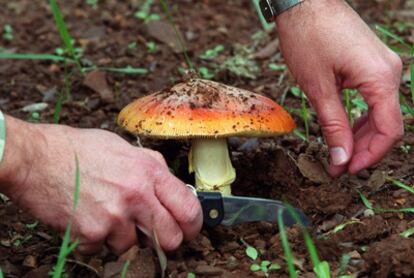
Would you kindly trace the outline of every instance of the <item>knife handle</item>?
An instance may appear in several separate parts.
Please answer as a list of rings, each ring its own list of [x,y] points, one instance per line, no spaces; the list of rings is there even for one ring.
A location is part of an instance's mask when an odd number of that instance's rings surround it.
[[[204,223],[208,227],[215,227],[221,224],[223,220],[224,216],[224,210],[222,197],[221,193],[215,192],[197,192],[197,195],[200,202],[203,211]]]

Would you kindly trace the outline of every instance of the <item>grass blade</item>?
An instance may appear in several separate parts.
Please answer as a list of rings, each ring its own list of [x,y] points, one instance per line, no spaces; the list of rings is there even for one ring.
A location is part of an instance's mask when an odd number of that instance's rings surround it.
[[[397,180],[391,178],[387,178],[387,180],[393,183],[394,185],[406,190],[407,191],[413,194],[414,194],[414,189],[411,187]]]
[[[414,64],[410,65],[410,76],[411,78],[410,77],[411,83],[411,95],[413,106],[414,104]],[[413,45],[413,56],[414,54],[414,43]]]
[[[47,60],[55,62],[66,62],[64,61],[70,62],[74,62],[73,60],[63,57],[55,55],[47,54],[26,53],[14,53],[0,52],[0,59],[4,59],[25,60]]]
[[[80,72],[83,73],[82,67],[80,62],[76,55],[76,52],[73,45],[73,40],[69,33],[69,32],[63,18],[62,14],[56,1],[57,0],[49,0],[49,2],[55,21],[61,38],[70,57],[73,58]]]
[[[186,47],[184,41],[179,33],[175,23],[170,12],[170,10],[166,2],[166,0],[160,0],[163,10],[175,33],[180,44],[180,46],[183,51],[184,57],[188,67],[189,67],[190,70],[194,70],[194,68],[193,64],[190,59],[188,55],[188,52]]]
[[[406,238],[408,238],[414,234],[414,227],[410,228],[399,234],[402,236]]]
[[[104,71],[117,73],[130,74],[143,74],[143,75],[148,73],[148,70],[144,68],[136,68],[128,66],[129,67],[121,68],[98,68],[98,70],[102,70]]]
[[[0,278],[3,278],[3,273],[0,267]]]
[[[67,256],[78,246],[79,242],[80,241],[76,240],[70,245],[71,234],[72,222],[70,221],[67,226],[62,242],[58,257],[57,262],[53,269],[52,276],[54,278],[60,278],[63,274]],[[75,155],[76,170],[75,171],[75,186],[73,206],[73,213],[76,209],[78,204],[79,195],[80,181],[80,174],[79,163],[77,155]]]
[[[127,274],[128,269],[130,264],[130,260],[127,260],[123,266],[121,274],[121,278],[125,278]]]
[[[375,25],[376,29],[385,35],[401,43],[405,47],[409,50],[411,50],[411,46],[401,37],[391,32],[391,31],[384,27],[379,25]]]
[[[321,262],[318,255],[316,247],[308,231],[302,222],[302,221],[299,216],[291,205],[287,204],[285,204],[289,213],[295,220],[299,225],[301,227],[302,233],[304,237],[305,243],[307,247],[312,263],[314,267],[313,269],[315,274],[320,278],[330,278],[330,270],[328,262],[324,261]]]
[[[56,1],[57,0],[49,0],[49,2],[59,33],[61,38],[65,46],[71,57],[75,57],[75,51],[73,46],[72,39],[70,35],[58,5]]]
[[[279,210],[278,212],[277,219],[279,230],[280,235],[283,249],[285,254],[285,257],[288,267],[289,278],[296,278],[297,276],[296,270],[294,264],[294,260],[292,252],[290,247],[289,244],[286,233],[283,220],[283,210]]]

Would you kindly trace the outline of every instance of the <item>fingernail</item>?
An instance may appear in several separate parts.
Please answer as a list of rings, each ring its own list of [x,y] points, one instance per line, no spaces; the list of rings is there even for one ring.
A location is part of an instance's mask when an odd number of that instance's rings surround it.
[[[331,162],[336,166],[340,166],[348,162],[348,156],[344,148],[340,147],[335,147],[330,149]]]

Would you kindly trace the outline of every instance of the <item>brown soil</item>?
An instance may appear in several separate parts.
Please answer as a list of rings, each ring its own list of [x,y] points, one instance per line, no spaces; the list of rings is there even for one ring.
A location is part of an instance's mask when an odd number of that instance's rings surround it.
[[[377,208],[414,207],[414,196],[381,180],[382,171],[410,185],[414,184],[414,150],[406,154],[399,148],[404,145],[414,145],[414,133],[407,133],[404,138],[380,164],[355,176],[345,176],[332,180],[323,169],[326,164],[326,149],[317,142],[321,134],[315,118],[311,125],[311,145],[292,135],[281,138],[261,140],[235,138],[230,140],[232,156],[238,175],[233,190],[235,195],[252,196],[285,200],[304,211],[312,220],[310,231],[316,243],[321,258],[328,261],[334,274],[339,268],[343,254],[350,254],[351,258],[345,272],[363,277],[414,277],[414,238],[403,238],[399,234],[414,225],[412,214],[392,213],[370,215],[361,201],[358,191],[362,192]],[[100,1],[97,9],[92,9],[84,0],[65,1],[62,5],[70,32],[85,49],[84,57],[102,67],[124,67],[129,65],[150,68],[150,73],[144,76],[107,73],[109,88],[114,92],[113,101],[85,86],[81,75],[71,77],[71,98],[62,106],[61,123],[79,127],[100,127],[116,132],[133,142],[133,138],[120,131],[115,122],[117,112],[133,99],[169,86],[182,78],[178,68],[185,65],[180,50],[173,42],[162,41],[169,35],[158,36],[157,24],[145,24],[132,16],[143,1]],[[167,277],[186,277],[190,271],[201,277],[262,277],[263,273],[250,273],[251,260],[245,254],[245,242],[255,247],[261,252],[261,258],[279,263],[283,269],[270,274],[271,277],[288,277],[283,252],[277,227],[269,223],[256,223],[212,229],[204,229],[197,239],[184,245],[176,252],[168,254]],[[251,39],[253,35],[262,29],[250,1],[175,1],[174,17],[188,44],[190,56],[196,64],[211,67],[209,63],[198,58],[206,49],[222,44],[226,50],[217,58],[219,64],[226,58],[236,53],[235,43],[263,49],[272,44],[275,34],[266,35],[260,40]],[[60,244],[58,236],[43,224],[31,225],[36,221],[9,202],[0,200],[0,266],[6,277],[46,277],[56,260]],[[55,103],[64,85],[64,67],[49,62],[0,60],[0,108],[13,116],[28,120],[31,115],[20,109],[31,103],[44,102],[50,104],[40,115],[40,122],[52,122]],[[46,1],[10,1],[0,0],[0,27],[9,24],[13,26],[14,38],[10,43],[0,39],[0,46],[17,52],[52,53],[61,43]],[[106,251],[94,257],[84,257],[74,253],[66,265],[69,277],[117,277],[126,258],[131,260],[130,272],[127,277],[152,277],[160,275],[157,258],[152,250],[135,248],[120,258]],[[254,81],[225,70],[218,73],[214,80],[254,91],[279,101],[285,91],[294,84],[292,79],[268,68],[269,61],[283,62],[278,50],[270,54],[256,53],[258,57],[269,56],[258,62],[260,72]],[[352,1],[368,22],[394,23],[400,15],[413,22],[413,6],[407,1],[383,1],[379,4],[362,1]],[[144,145],[161,151],[181,179],[192,183],[192,177],[187,174],[186,155],[188,147],[186,143],[144,140]],[[302,277],[312,277],[312,267],[300,230],[294,227],[286,230]],[[300,100],[288,95],[285,105],[300,108]],[[148,41],[157,41],[157,52],[149,53],[144,44]],[[336,226],[352,219],[356,221],[335,233],[331,232]],[[163,18],[161,7],[155,4],[152,10]],[[404,94],[409,94],[406,82],[401,89]],[[413,33],[406,32],[407,39],[413,39]],[[136,42],[136,48],[127,48],[131,42]],[[301,119],[295,115],[298,125],[302,125]],[[385,16],[385,9],[393,11]]]

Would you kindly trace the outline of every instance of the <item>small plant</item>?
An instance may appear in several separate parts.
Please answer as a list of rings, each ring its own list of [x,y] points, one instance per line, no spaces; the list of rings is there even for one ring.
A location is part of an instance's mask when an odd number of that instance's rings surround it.
[[[10,24],[6,24],[5,26],[4,24],[3,30],[3,34],[2,36],[5,41],[9,41],[9,42],[13,40],[14,36],[13,35],[13,29],[11,25]]]
[[[90,6],[95,9],[97,9],[99,1],[100,0],[86,0],[86,3]]]
[[[148,52],[151,53],[153,53],[157,51],[157,44],[155,42],[151,41],[150,41],[146,43],[146,47]]]
[[[214,78],[215,74],[210,71],[207,67],[199,67],[198,72],[201,78],[206,79],[210,79]]]
[[[251,54],[252,50],[242,45],[235,45],[235,54],[232,56],[227,58],[219,67],[219,71],[224,71],[226,70],[241,78],[256,79],[257,75],[259,72],[259,67],[256,62],[256,61],[251,58]]]
[[[296,87],[292,87],[291,90],[292,94],[295,96],[300,98],[301,100],[301,116],[304,123],[305,132],[305,136],[306,140],[308,140],[310,135],[309,122],[309,114],[307,106],[307,99],[305,95],[301,90],[300,88]]]
[[[266,277],[268,277],[270,271],[278,270],[281,268],[279,264],[275,263],[273,263],[267,260],[263,260],[259,262],[257,261],[258,259],[258,252],[254,247],[250,246],[249,245],[246,249],[246,254],[253,262],[250,267],[250,270],[253,272],[262,271]]]
[[[151,7],[153,3],[153,0],[145,0],[138,11],[134,14],[135,17],[146,22],[157,20],[161,19],[160,18],[159,14],[151,13]]]
[[[411,149],[412,149],[411,145],[407,144],[404,144],[400,146],[400,150],[404,153],[406,154],[410,153]]]
[[[284,64],[282,64],[270,63],[268,66],[269,69],[275,71],[285,71],[287,68],[288,67]]]
[[[208,49],[201,55],[200,56],[201,59],[208,60],[215,59],[220,53],[224,51],[224,49],[225,49],[223,45],[217,45],[216,47],[209,49]]]

